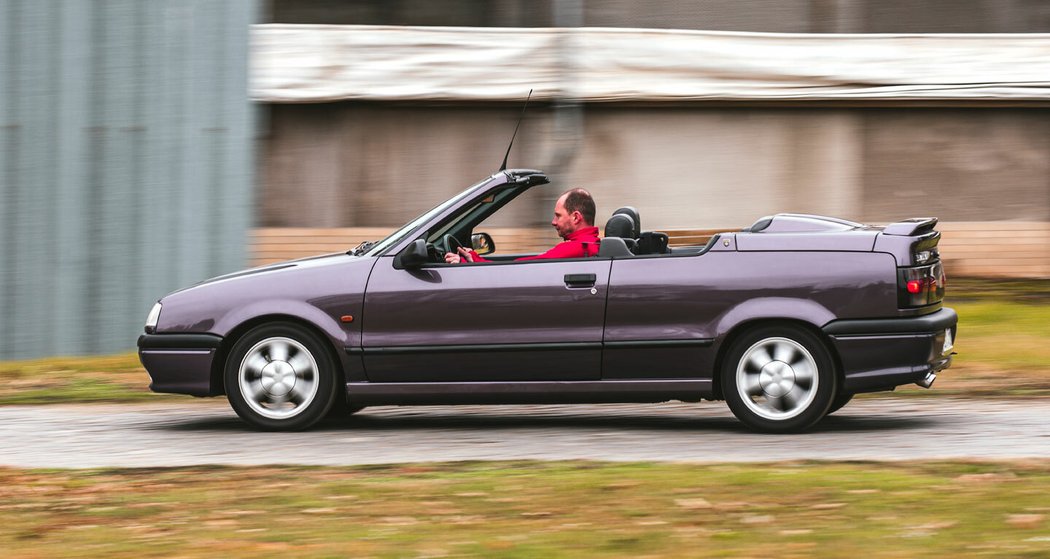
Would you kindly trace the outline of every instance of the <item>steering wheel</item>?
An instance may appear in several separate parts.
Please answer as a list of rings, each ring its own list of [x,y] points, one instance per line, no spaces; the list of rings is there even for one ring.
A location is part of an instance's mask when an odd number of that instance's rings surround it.
[[[439,244],[439,248],[445,248],[445,252],[454,253],[458,253],[458,248],[465,248],[464,246],[457,238],[450,234],[445,234],[441,240],[442,247]],[[441,257],[445,257],[443,253]]]
[[[428,257],[428,261],[432,263],[444,263],[444,256],[445,252],[438,247],[436,243],[427,243],[426,245]]]

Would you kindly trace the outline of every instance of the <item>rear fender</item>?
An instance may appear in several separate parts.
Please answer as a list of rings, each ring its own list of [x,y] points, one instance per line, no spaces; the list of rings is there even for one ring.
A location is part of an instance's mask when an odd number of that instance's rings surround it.
[[[720,316],[715,325],[714,330],[715,338],[721,340],[731,331],[742,324],[759,320],[792,320],[804,322],[818,328],[834,319],[835,315],[824,306],[811,300],[804,299],[777,297],[763,297],[745,301],[731,308]]]
[[[724,357],[733,340],[752,326],[774,322],[795,322],[802,326],[808,326],[816,334],[822,338],[827,338],[819,328],[836,317],[827,308],[810,300],[778,297],[769,297],[746,301],[732,308],[721,316],[715,326],[717,337],[713,349],[715,357],[712,373],[713,385],[713,399],[720,400],[724,398],[721,392],[721,370]],[[832,344],[826,344],[829,352],[836,364],[836,370],[842,371],[838,356]]]

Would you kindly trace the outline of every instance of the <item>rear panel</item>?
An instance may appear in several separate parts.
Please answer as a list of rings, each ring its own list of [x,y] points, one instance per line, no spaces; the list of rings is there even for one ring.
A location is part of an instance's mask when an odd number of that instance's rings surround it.
[[[945,293],[946,277],[937,246],[942,235],[933,229],[938,221],[934,218],[913,218],[913,219],[891,224],[886,227],[876,240],[875,251],[892,253],[897,261],[897,288],[899,309],[914,311],[935,310],[941,306]]]

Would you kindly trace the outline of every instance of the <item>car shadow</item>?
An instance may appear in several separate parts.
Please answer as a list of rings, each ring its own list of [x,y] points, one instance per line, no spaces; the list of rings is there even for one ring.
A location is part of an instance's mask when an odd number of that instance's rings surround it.
[[[832,415],[825,418],[810,429],[808,433],[860,432],[871,431],[887,431],[910,430],[929,428],[935,426],[938,422],[937,417],[932,415],[928,417],[918,416],[905,417],[895,416],[864,416]]]
[[[752,431],[730,415],[720,416],[700,415],[696,416],[615,412],[608,415],[597,413],[577,413],[567,409],[564,414],[548,411],[542,414],[489,413],[481,411],[428,410],[424,408],[371,408],[350,416],[326,418],[308,431],[312,433],[322,432],[428,430],[434,431],[464,429],[491,431],[515,429],[615,429],[623,431],[642,431],[732,433],[744,435],[769,436]],[[809,430],[807,434],[863,432],[886,432],[915,430],[935,426],[938,417],[882,415],[834,415],[826,418]],[[170,431],[259,432],[233,415],[167,422],[150,428]]]

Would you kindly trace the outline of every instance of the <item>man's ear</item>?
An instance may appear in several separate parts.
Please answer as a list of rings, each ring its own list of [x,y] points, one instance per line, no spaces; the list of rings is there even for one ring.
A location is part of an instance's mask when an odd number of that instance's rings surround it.
[[[578,211],[573,211],[573,219],[574,223],[582,223],[583,221],[583,217],[581,212],[577,210]]]

